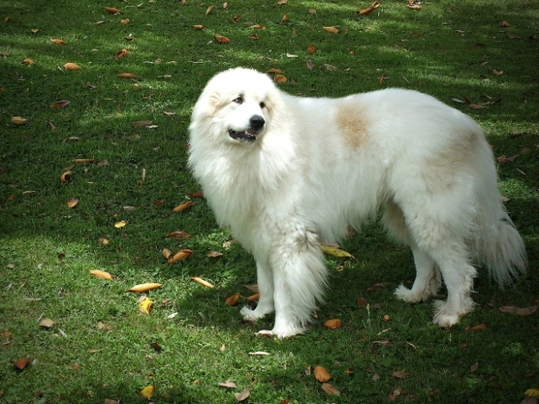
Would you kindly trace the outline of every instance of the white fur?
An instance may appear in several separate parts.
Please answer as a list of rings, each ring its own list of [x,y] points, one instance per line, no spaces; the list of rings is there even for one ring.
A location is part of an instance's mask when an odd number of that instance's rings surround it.
[[[391,235],[411,246],[418,274],[411,290],[401,285],[395,292],[397,297],[408,302],[422,302],[438,292],[443,277],[448,293],[447,301],[436,301],[434,323],[447,328],[458,322],[460,316],[474,309],[470,295],[476,270],[472,264],[485,263],[498,283],[505,285],[527,268],[523,242],[500,201],[493,155],[480,128],[471,118],[431,97],[414,91],[390,89],[335,99],[294,97],[279,90],[268,76],[253,70],[238,68],[219,73],[209,81],[194,108],[190,130],[190,151],[189,164],[221,226],[230,226],[234,237],[255,256],[261,298],[255,310],[243,308],[241,313],[247,320],[256,320],[275,310],[275,324],[272,330],[260,332],[286,337],[304,332],[318,301],[322,301],[326,280],[326,270],[319,240],[335,242],[345,236],[347,225],[358,226],[384,208],[383,222]],[[250,117],[260,115],[266,122],[253,143],[230,138],[229,130],[240,132],[250,128]]]

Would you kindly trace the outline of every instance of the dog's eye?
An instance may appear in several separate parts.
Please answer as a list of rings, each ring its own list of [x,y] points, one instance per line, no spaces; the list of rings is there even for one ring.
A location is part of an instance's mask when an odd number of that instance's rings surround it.
[[[240,96],[233,100],[233,102],[234,102],[241,105],[243,102],[243,98],[244,97]]]
[[[266,104],[264,102],[260,102],[260,104],[259,105],[261,109],[262,107],[262,109],[266,107]]]

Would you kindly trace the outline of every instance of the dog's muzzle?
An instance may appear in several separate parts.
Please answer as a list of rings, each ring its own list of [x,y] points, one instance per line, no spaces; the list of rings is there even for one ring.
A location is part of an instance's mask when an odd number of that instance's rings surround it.
[[[237,139],[241,141],[250,142],[254,142],[264,127],[265,123],[265,119],[259,115],[253,115],[249,121],[249,128],[244,131],[237,131],[230,129],[229,132],[229,136],[234,139]]]

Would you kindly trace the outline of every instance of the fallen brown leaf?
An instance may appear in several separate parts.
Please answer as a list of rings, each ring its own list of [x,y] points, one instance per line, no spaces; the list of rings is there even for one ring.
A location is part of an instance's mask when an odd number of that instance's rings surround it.
[[[260,296],[260,294],[258,293],[256,293],[252,295],[247,297],[246,299],[248,302],[252,302],[258,300],[259,300]]]
[[[245,400],[250,396],[250,392],[248,387],[246,387],[241,391],[243,392],[235,393],[235,397],[238,402],[244,401]]]
[[[56,38],[49,38],[50,42],[60,45],[66,45],[66,42],[64,40]]]
[[[173,213],[175,213],[186,210],[194,205],[194,201],[188,200],[190,201],[185,201],[183,202],[179,205],[172,209]]]
[[[41,320],[41,323],[40,321],[39,326],[43,328],[47,328],[48,329],[53,327],[55,323],[52,319],[44,318],[46,319]]]
[[[213,10],[215,7],[216,6],[212,5],[208,7],[205,13],[205,15],[209,15]]]
[[[235,306],[237,303],[240,297],[240,293],[235,293],[229,296],[225,299],[225,303],[229,305],[230,306]]]
[[[152,290],[157,289],[162,287],[162,284],[158,283],[146,283],[142,284],[139,284],[125,291],[140,293],[144,293]]]
[[[323,27],[324,30],[331,33],[336,34],[340,33],[339,32],[339,31],[336,27],[332,26],[326,26],[328,27]]]
[[[127,49],[123,48],[123,49],[115,53],[115,59],[118,59],[122,57],[127,56],[129,52],[128,53]]]
[[[282,74],[282,71],[280,69],[276,68],[272,68],[268,69],[267,73],[274,74]]]
[[[524,316],[532,314],[538,309],[538,306],[534,306],[522,308],[520,308],[513,306],[503,306],[499,308],[499,310],[504,313],[515,314],[515,315]]]
[[[17,125],[22,125],[26,123],[27,123],[27,119],[19,116],[14,116],[11,118],[11,122]]]
[[[162,253],[163,257],[167,260],[171,258],[172,254],[171,250],[170,250],[166,248],[165,247],[162,251]]]
[[[307,50],[309,54],[313,54],[316,50],[316,49],[315,45],[312,44],[308,46]]]
[[[27,366],[29,359],[28,357],[25,357],[18,360],[13,363],[14,365],[17,369],[22,370]]]
[[[369,7],[355,12],[359,15],[365,15],[369,14],[375,10],[376,9],[380,7],[380,3],[377,1],[376,1]]]
[[[27,64],[29,65],[34,64],[34,61],[33,60],[29,58],[25,58],[22,62],[23,64]]]
[[[130,20],[128,19],[121,19],[120,22],[121,24],[125,25],[129,24]]]
[[[65,63],[63,67],[64,67],[65,70],[70,71],[81,70],[81,68],[78,64],[69,62],[67,63]]]
[[[132,79],[136,78],[137,76],[134,74],[133,73],[129,73],[125,72],[126,73],[121,73],[117,74],[117,77],[121,78]]]
[[[325,382],[329,381],[331,379],[331,375],[329,373],[324,367],[320,366],[315,366],[314,371],[314,375],[315,379],[322,383]]]
[[[172,257],[168,259],[167,263],[169,264],[173,264],[188,258],[192,253],[193,251],[189,249],[182,249],[173,256]]]
[[[404,378],[408,377],[408,375],[405,370],[401,370],[403,371],[398,371],[391,373],[391,376],[397,378]]]
[[[329,395],[338,396],[340,395],[340,391],[332,385],[328,383],[323,383],[321,387],[324,392]]]
[[[202,30],[204,26],[202,25],[195,25],[192,27],[196,30]]]
[[[324,324],[324,326],[332,330],[337,329],[341,327],[341,320],[339,319],[330,319],[332,320],[327,320]]]
[[[228,44],[230,41],[230,39],[224,36],[217,34],[214,37],[215,40],[219,43],[224,44]]]
[[[223,256],[223,253],[215,251],[209,251],[207,254],[208,257],[211,258],[218,258]]]
[[[121,11],[119,9],[112,7],[104,7],[104,8],[108,13],[116,15],[119,14],[121,14]]]
[[[70,101],[68,100],[62,100],[57,102],[56,102],[50,105],[51,108],[63,108],[69,105],[70,103]]]
[[[67,200],[66,205],[67,203],[67,207],[71,209],[77,206],[79,202],[79,200],[75,198],[69,197]]]
[[[192,238],[187,232],[181,231],[175,231],[170,233],[165,237],[168,238],[175,238],[179,240],[187,239],[191,239]]]
[[[198,283],[207,288],[214,288],[214,285],[204,280],[199,277],[191,277],[191,280]]]
[[[274,76],[274,81],[281,84],[286,82],[287,80],[287,79],[284,75],[278,74]]]
[[[90,274],[91,274],[99,278],[113,281],[113,276],[109,273],[105,271],[101,270],[90,270]]]

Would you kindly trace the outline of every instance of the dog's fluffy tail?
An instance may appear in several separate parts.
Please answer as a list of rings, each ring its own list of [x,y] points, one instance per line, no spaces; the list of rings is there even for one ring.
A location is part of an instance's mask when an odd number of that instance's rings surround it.
[[[480,203],[480,209],[474,235],[474,241],[477,255],[476,259],[488,267],[490,275],[502,288],[511,285],[516,278],[525,274],[527,267],[527,257],[523,240],[502,203],[500,195],[494,185]]]

